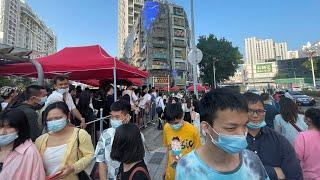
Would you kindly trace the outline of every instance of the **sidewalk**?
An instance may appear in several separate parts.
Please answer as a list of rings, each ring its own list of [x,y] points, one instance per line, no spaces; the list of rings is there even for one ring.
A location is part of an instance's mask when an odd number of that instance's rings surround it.
[[[163,175],[165,171],[165,157],[166,149],[163,147],[162,142],[162,132],[164,131],[157,130],[156,125],[152,125],[147,127],[147,128],[142,130],[142,134],[143,133],[145,138],[146,152],[145,162],[146,162],[150,175],[151,179],[156,180],[162,180]]]

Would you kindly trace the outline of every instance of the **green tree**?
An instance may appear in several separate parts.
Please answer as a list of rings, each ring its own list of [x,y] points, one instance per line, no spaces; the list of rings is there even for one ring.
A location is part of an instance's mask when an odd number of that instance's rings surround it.
[[[214,83],[213,62],[213,58],[219,59],[216,63],[216,78],[217,82],[222,82],[229,79],[230,76],[233,76],[241,61],[242,56],[237,47],[233,47],[231,42],[223,38],[219,39],[212,34],[208,36],[200,36],[197,46],[203,53],[203,59],[199,65],[200,69],[200,77],[203,82],[209,83],[212,87]]]

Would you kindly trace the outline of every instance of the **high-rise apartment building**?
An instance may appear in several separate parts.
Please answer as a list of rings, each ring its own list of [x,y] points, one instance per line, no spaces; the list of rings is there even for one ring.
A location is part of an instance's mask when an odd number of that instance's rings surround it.
[[[134,31],[129,35],[128,39],[129,43],[126,44],[126,54],[129,54],[128,59],[130,64],[131,64],[149,72],[149,83],[159,87],[160,86],[168,84],[182,86],[186,86],[186,79],[188,79],[188,69],[189,65],[187,59],[187,55],[190,36],[190,32],[187,17],[184,9],[180,6],[162,1],[146,1],[144,8],[134,27]],[[168,81],[168,75],[170,80]]]
[[[276,60],[283,60],[288,59],[287,55],[288,55],[287,43],[285,42],[281,43],[275,43],[275,50]]]
[[[144,0],[118,0],[118,57],[120,58],[124,56],[126,39],[133,29],[134,25],[139,17],[144,4]]]
[[[45,25],[43,21],[38,18],[38,17],[26,3],[24,0],[0,0],[0,43],[23,48],[36,51],[39,56],[45,56],[56,52],[56,37],[54,33]]]
[[[288,58],[286,59],[298,59],[299,57],[299,51],[288,51],[287,56]]]

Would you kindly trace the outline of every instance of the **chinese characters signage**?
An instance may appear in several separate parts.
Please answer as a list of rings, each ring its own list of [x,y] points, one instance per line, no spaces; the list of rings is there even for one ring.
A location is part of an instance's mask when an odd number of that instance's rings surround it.
[[[256,67],[256,73],[271,73],[272,71],[272,64],[257,64]]]

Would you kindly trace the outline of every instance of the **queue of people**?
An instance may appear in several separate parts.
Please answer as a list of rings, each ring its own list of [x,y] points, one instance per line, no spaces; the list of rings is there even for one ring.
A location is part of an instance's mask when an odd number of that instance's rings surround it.
[[[140,90],[130,86],[118,92],[121,96],[115,102],[113,96],[113,87],[109,85],[102,86],[97,93],[93,94],[89,91],[69,86],[68,77],[59,75],[54,80],[54,90],[51,94],[46,88],[35,85],[28,86],[22,96],[18,94],[18,89],[10,87],[0,87],[0,94],[2,98],[0,118],[0,179],[84,179],[97,178],[101,179],[142,180],[149,180],[156,177],[150,177],[147,161],[145,163],[145,138],[140,129],[148,126],[151,122],[155,122],[158,130],[163,130],[163,145],[166,150],[165,162],[166,166],[162,177],[155,178],[168,180],[221,179],[320,179],[319,149],[320,145],[318,141],[320,134],[320,110],[315,108],[308,109],[304,114],[299,114],[297,106],[293,100],[287,97],[280,97],[275,100],[271,100],[268,94],[259,95],[252,93],[239,94],[228,89],[216,89],[204,94],[199,101],[193,96],[167,96],[153,88],[143,86]],[[100,112],[104,116],[110,116],[110,120],[102,132],[95,133],[98,128],[92,124],[86,125],[95,119]],[[95,142],[96,136],[99,140]]]

